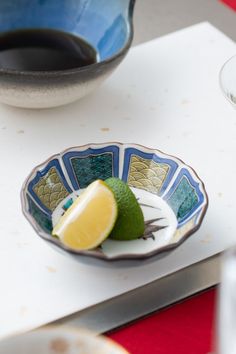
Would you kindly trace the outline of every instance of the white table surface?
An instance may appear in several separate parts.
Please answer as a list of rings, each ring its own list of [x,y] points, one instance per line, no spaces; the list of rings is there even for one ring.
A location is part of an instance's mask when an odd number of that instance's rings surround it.
[[[236,53],[236,46],[229,38],[207,23],[202,23],[133,48],[118,69],[102,87],[91,95],[76,103],[58,109],[33,111],[0,106],[0,152],[1,170],[0,179],[1,213],[0,236],[1,240],[0,255],[0,337],[35,327],[108,299],[171,273],[217,253],[236,243],[236,230],[235,215],[236,205],[235,192],[236,113],[230,105],[223,97],[218,86],[218,73],[222,65],[228,58]],[[70,146],[103,141],[137,142],[176,155],[195,168],[200,177],[204,180],[209,197],[210,205],[203,224],[199,231],[178,248],[158,261],[140,266],[123,268],[97,267],[78,263],[63,256],[53,250],[36,235],[21,213],[19,193],[23,181],[34,165],[38,164],[52,154]]]

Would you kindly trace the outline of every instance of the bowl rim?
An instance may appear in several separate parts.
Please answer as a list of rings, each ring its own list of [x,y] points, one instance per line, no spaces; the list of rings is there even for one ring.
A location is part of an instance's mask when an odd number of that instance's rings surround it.
[[[234,54],[234,55],[228,58],[221,67],[221,68],[218,75],[218,79],[220,88],[223,95],[233,106],[236,105],[236,103],[234,103],[228,95],[226,91],[223,86],[222,80],[222,76],[226,66],[229,65],[227,64],[233,60],[236,60],[236,54]]]
[[[133,13],[136,0],[129,0],[128,16],[127,19],[126,24],[129,30],[127,39],[125,43],[116,54],[104,60],[91,64],[81,67],[63,70],[56,70],[34,71],[35,70],[30,71],[13,69],[8,69],[0,68],[0,78],[2,74],[3,75],[15,76],[30,77],[57,77],[58,75],[63,76],[71,75],[79,73],[93,70],[95,71],[100,68],[122,58],[122,57],[126,55],[131,45],[134,36]]]
[[[110,338],[102,334],[98,334],[93,331],[83,327],[78,327],[69,325],[55,324],[46,324],[45,326],[28,330],[26,331],[20,331],[11,335],[5,336],[7,337],[2,338],[2,341],[10,341],[11,339],[23,336],[27,336],[33,334],[43,334],[44,332],[48,333],[57,332],[57,331],[74,335],[76,336],[77,335],[81,337],[81,335],[85,336],[87,338],[99,338],[101,341],[106,342],[112,346],[120,351],[120,354],[130,354],[126,349],[117,342]]]
[[[204,183],[193,168],[182,160],[174,155],[168,154],[159,149],[148,147],[144,145],[135,143],[125,143],[114,141],[109,142],[99,143],[89,143],[81,145],[72,146],[63,150],[60,152],[52,155],[47,159],[33,168],[26,178],[22,185],[20,194],[21,204],[21,209],[23,214],[36,232],[43,240],[49,242],[61,250],[74,256],[93,257],[103,261],[114,262],[124,260],[144,260],[172,250],[176,248],[183,243],[186,239],[197,231],[200,227],[202,223],[209,205],[209,200]],[[63,244],[57,239],[50,236],[39,227],[32,216],[27,211],[26,207],[28,203],[26,199],[26,187],[32,176],[41,167],[48,164],[49,161],[60,156],[73,149],[82,148],[88,148],[92,146],[98,146],[111,145],[114,144],[121,146],[130,146],[141,149],[149,150],[155,153],[161,153],[166,157],[175,159],[189,169],[198,180],[204,195],[204,203],[200,217],[194,227],[184,234],[178,242],[172,243],[151,251],[144,254],[127,254],[114,256],[110,257],[96,250],[83,251],[75,250]]]

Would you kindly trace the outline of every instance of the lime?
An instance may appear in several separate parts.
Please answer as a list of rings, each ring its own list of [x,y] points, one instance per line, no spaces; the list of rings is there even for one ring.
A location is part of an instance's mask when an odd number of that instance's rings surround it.
[[[81,195],[74,202],[60,219],[54,228],[52,232],[53,235],[58,237],[66,246],[76,250],[87,250],[95,248],[103,242],[109,235],[116,221],[118,212],[117,203],[113,193],[109,187],[101,180],[97,180],[89,185]]]
[[[141,208],[138,203],[134,194],[131,190],[127,184],[118,178],[111,177],[105,180],[105,182],[109,188],[113,191],[118,207],[118,217],[115,224],[114,228],[112,229],[110,237],[117,240],[130,240],[135,239],[143,235],[145,226],[144,221],[144,217]]]

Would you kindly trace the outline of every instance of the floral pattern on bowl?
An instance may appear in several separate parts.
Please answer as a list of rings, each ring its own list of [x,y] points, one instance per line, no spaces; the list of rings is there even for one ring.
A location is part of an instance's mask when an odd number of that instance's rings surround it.
[[[104,260],[143,259],[161,253],[177,246],[200,227],[208,205],[208,199],[203,182],[199,179],[194,170],[175,157],[166,154],[158,150],[149,148],[134,144],[111,143],[91,144],[83,146],[73,147],[51,157],[44,163],[34,168],[24,184],[21,193],[23,213],[34,228],[38,235],[61,251],[71,255],[78,260],[83,256],[89,256]],[[105,179],[112,176],[121,178],[131,187],[143,211],[146,225],[144,235],[137,240],[127,241],[120,241],[109,239],[105,240],[100,247],[91,251],[74,251],[65,246],[56,238],[51,235],[53,226],[88,184],[97,179]]]

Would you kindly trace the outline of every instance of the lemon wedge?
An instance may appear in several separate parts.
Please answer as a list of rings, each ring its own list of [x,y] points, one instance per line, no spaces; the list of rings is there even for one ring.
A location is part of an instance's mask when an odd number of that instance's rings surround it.
[[[102,180],[96,180],[95,182],[91,183],[75,201],[60,219],[53,229],[52,234],[57,237],[67,246],[75,250],[87,250],[95,248],[103,242],[108,236],[113,228],[117,218],[118,210],[116,200],[112,191]]]

